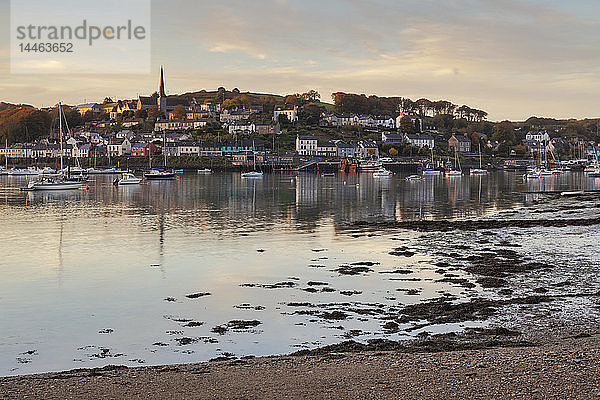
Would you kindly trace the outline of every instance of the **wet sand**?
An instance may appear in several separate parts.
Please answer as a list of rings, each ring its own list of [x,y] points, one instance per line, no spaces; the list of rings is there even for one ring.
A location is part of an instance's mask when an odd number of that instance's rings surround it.
[[[600,334],[588,337],[563,338],[537,346],[421,353],[391,352],[333,353],[314,356],[284,356],[173,366],[132,368],[112,367],[0,379],[0,397],[4,399],[127,399],[132,398],[155,399],[276,399],[284,398],[365,399],[399,398],[406,399],[587,399],[600,398]]]

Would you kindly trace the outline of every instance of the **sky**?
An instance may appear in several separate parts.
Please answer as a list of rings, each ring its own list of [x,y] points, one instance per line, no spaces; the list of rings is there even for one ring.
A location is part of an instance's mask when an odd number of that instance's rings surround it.
[[[139,95],[148,95],[157,90],[159,65],[165,66],[167,93],[174,94],[204,89],[213,90],[221,86],[247,91],[287,94],[316,89],[325,101],[331,102],[331,93],[336,91],[437,100],[442,99],[488,111],[490,120],[523,120],[531,116],[566,118],[600,117],[600,3],[596,0],[574,0],[569,2],[553,0],[319,0],[232,0],[208,1],[186,0],[152,1],[151,20],[151,74],[130,74],[22,75],[10,73],[9,29],[10,23],[9,0],[0,0],[0,101],[46,106],[61,101],[71,104],[102,100],[107,96],[117,99],[135,98]]]

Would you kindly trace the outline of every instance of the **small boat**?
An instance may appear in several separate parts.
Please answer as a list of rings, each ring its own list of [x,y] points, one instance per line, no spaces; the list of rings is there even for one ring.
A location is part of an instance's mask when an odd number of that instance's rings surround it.
[[[380,161],[370,160],[359,160],[358,163],[359,171],[362,172],[375,172],[381,169],[383,165]]]
[[[4,175],[8,175],[8,170],[5,168],[4,167],[0,167],[0,176]]]
[[[405,177],[406,181],[417,181],[422,180],[422,177],[418,175],[409,175],[411,176]]]
[[[172,180],[176,178],[175,173],[171,171],[161,170],[152,170],[149,172],[144,174],[144,178],[147,180]]]
[[[374,178],[390,178],[388,177],[392,176],[392,172],[382,168],[382,169],[379,170],[372,173],[374,174],[372,174]]]
[[[134,175],[130,173],[123,173],[120,179],[115,179],[115,181],[113,182],[116,186],[121,185],[134,185],[138,184],[143,180],[140,178],[138,178]]]
[[[479,142],[478,146],[479,158],[479,168],[472,168],[470,171],[470,175],[487,175],[488,173],[488,171],[482,167],[482,160],[481,145]]]
[[[74,190],[79,189],[82,185],[82,183],[78,181],[66,180],[61,177],[43,177],[38,181],[30,181],[26,189],[24,190],[31,191],[43,191],[66,190]]]
[[[82,182],[75,179],[67,178],[61,173],[56,176],[43,176],[38,180],[34,181],[30,181],[27,187],[22,189],[29,191],[45,191],[68,190],[77,190],[82,186]],[[63,159],[62,122],[64,115],[62,112],[61,104],[59,101],[58,106],[60,149],[60,171],[64,171]],[[84,175],[80,173],[82,177]]]
[[[15,167],[17,168],[13,168],[8,171],[8,175],[15,176],[37,176],[41,173],[40,172],[39,170],[33,167]]]
[[[45,167],[40,171],[40,175],[47,176],[52,175],[56,175],[57,173],[57,171],[49,167]]]
[[[433,168],[427,168],[423,170],[423,175],[428,176],[439,176],[441,173],[442,172]]]
[[[242,178],[262,178],[264,173],[256,171],[252,171],[250,172],[242,173]]]
[[[333,177],[337,174],[333,173],[322,173],[321,176],[324,177]]]
[[[98,169],[91,167],[93,168],[89,168],[85,171],[89,174],[98,175],[104,175],[121,174],[129,172],[128,170],[121,170],[114,167],[110,167],[105,169]]]
[[[211,174],[212,172],[212,170],[210,169],[201,169],[197,170],[197,173],[200,174]]]
[[[446,173],[446,175],[449,177],[460,177],[462,176],[462,172],[458,170],[451,170]]]
[[[255,170],[254,171],[246,172],[247,173],[242,173],[242,178],[261,178],[263,177],[263,173]],[[256,168],[256,154],[254,144],[254,140],[253,142],[253,167]]]
[[[176,169],[178,170],[173,170],[173,173],[178,174],[183,174],[184,172],[184,170],[182,169]]]
[[[569,191],[561,192],[561,196],[569,197],[573,197],[582,195],[586,194],[585,193],[584,189],[579,191]]]
[[[473,175],[484,175],[488,174],[488,171],[484,169],[474,168],[470,170],[470,174]]]

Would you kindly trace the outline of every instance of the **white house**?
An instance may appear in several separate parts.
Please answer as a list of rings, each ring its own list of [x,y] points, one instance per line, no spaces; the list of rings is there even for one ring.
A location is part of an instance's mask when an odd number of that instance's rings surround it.
[[[274,110],[274,118],[273,116],[274,121],[278,121],[279,115],[286,115],[289,122],[297,122],[298,120],[298,107],[295,105],[286,105],[284,106],[276,106]]]
[[[299,155],[317,155],[317,139],[313,136],[297,136],[296,145],[296,150]]]
[[[122,140],[116,140],[112,142],[107,145],[107,151],[110,156],[119,156],[131,154],[131,142],[126,138]]]
[[[541,131],[531,131],[526,134],[526,140],[529,141],[546,142],[550,141],[550,137],[547,132],[547,131],[543,130]]]
[[[422,148],[427,147],[430,149],[433,149],[435,145],[435,141],[433,136],[422,134],[418,135],[414,134],[406,134],[405,137],[405,141],[410,144],[414,146]]]

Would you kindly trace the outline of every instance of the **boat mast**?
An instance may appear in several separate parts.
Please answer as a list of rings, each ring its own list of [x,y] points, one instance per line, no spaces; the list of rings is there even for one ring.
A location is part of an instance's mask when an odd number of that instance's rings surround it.
[[[164,169],[166,172],[167,165],[167,161],[166,144],[166,130],[163,130],[163,145],[164,163]]]
[[[58,103],[59,109],[59,131],[60,151],[60,169],[62,174],[63,168],[63,154],[62,135],[62,118],[61,113],[62,115],[61,106],[61,102]]]
[[[480,165],[480,169],[482,169],[482,161],[481,146],[479,141],[478,146],[479,151]]]

